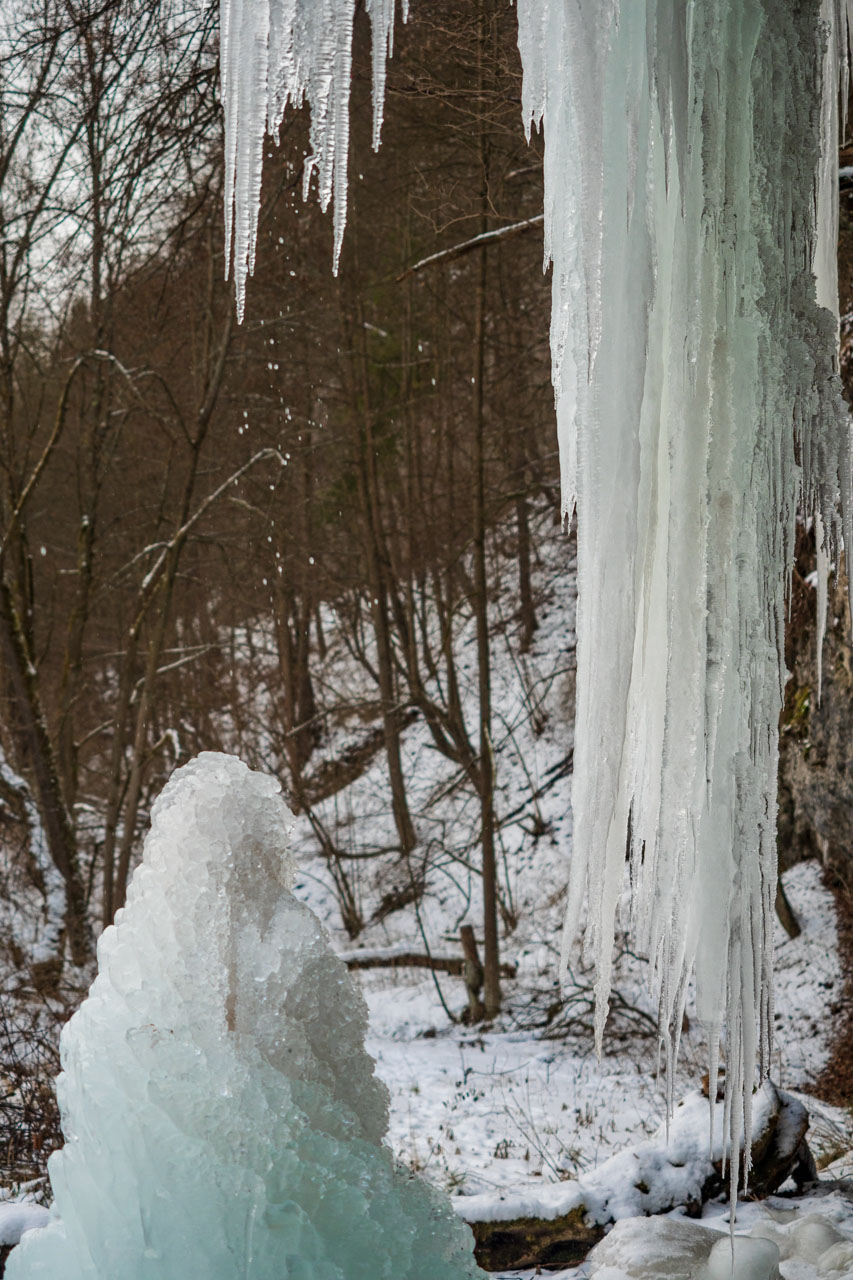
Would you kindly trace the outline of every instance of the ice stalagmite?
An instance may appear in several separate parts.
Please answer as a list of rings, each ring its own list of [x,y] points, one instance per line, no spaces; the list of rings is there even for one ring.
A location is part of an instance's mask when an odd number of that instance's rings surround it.
[[[126,907],[99,941],[99,973],[87,999],[63,1032],[59,1094],[66,1145],[49,1160],[55,1215],[46,1228],[28,1233],[6,1264],[8,1280],[342,1280],[468,1280],[483,1275],[473,1262],[471,1235],[439,1194],[394,1162],[382,1141],[387,1125],[387,1095],[363,1046],[367,1014],[360,992],[330,948],[320,923],[289,891],[288,815],[276,782],[229,757],[207,753],[176,773],[154,808],[142,864],[133,879]]]
[[[673,1062],[689,977],[695,972],[700,1015],[712,1044],[712,1074],[725,1053],[728,1129],[735,1148],[748,1130],[755,1069],[767,1068],[772,1024],[772,961],[778,725],[783,696],[786,596],[798,507],[815,521],[821,574],[853,540],[850,429],[838,378],[835,267],[839,95],[846,102],[850,0],[517,0],[525,122],[545,126],[546,262],[553,263],[552,352],[566,512],[578,516],[578,664],[573,796],[575,819],[565,945],[577,935],[586,896],[585,952],[596,963],[599,1043],[607,1013],[614,931],[620,918],[648,956],[667,1056]],[[273,125],[284,102],[310,96],[323,199],[334,187],[338,244],[343,221],[351,0],[321,0],[311,31],[298,0],[223,0],[229,140],[238,216],[238,297],[256,211],[256,185],[241,178],[235,154],[257,175],[264,116],[260,97],[247,115],[239,105],[268,80],[250,78],[267,55],[284,87],[266,113]],[[234,36],[241,12],[263,25],[267,8],[289,15],[289,43],[271,35],[268,52],[253,61],[264,31]],[[380,93],[393,4],[372,5]],[[824,625],[826,595],[821,581],[818,624]]]
[[[836,558],[843,526],[851,546],[850,436],[837,373],[833,281],[838,72],[847,51],[848,7],[833,0],[705,0],[699,5],[660,0],[581,0],[576,4],[519,0],[527,119],[545,125],[546,252],[554,262],[552,344],[567,512],[577,509],[579,578],[577,710],[573,792],[575,819],[566,943],[577,935],[586,894],[585,953],[596,964],[599,1042],[607,1011],[614,929],[621,918],[649,957],[667,1055],[674,1058],[689,976],[695,967],[699,1011],[712,1043],[713,1071],[724,1034],[729,1130],[735,1149],[748,1126],[755,1067],[766,1069],[772,1021],[771,949],[776,873],[775,839],[778,724],[784,690],[785,601],[798,503],[815,518]]]

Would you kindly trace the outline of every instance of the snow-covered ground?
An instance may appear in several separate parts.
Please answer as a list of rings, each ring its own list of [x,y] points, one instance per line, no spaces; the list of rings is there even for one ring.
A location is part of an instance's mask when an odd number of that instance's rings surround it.
[[[458,1195],[538,1185],[587,1173],[623,1145],[656,1131],[665,1110],[664,1090],[658,1077],[654,1038],[627,1035],[597,1062],[586,1025],[558,1039],[543,1039],[541,1029],[521,1026],[536,989],[532,976],[508,984],[509,1011],[490,1032],[449,1024],[431,978],[421,971],[379,970],[360,974],[371,1014],[369,1047],[392,1095],[391,1141],[398,1155]],[[804,1101],[812,1112],[811,1142],[818,1160],[853,1146],[853,1122],[843,1111],[821,1104],[801,1091],[813,1083],[823,1064],[841,989],[832,919],[832,897],[820,882],[820,868],[811,863],[795,867],[786,877],[786,889],[804,930],[795,941],[780,933],[777,945],[777,1035],[773,1079]],[[695,1088],[705,1067],[704,1044],[691,1025],[685,1036],[676,1095]],[[618,990],[641,992],[641,965],[630,956],[622,956]],[[441,978],[452,1009],[465,1003],[461,980]],[[540,988],[556,999],[548,969],[539,974]]]
[[[467,1198],[520,1198],[529,1205],[553,1203],[570,1180],[586,1179],[615,1153],[654,1134],[665,1115],[665,1084],[659,1077],[652,1005],[644,988],[644,961],[621,942],[615,969],[611,1021],[601,1063],[592,1050],[592,979],[575,956],[572,985],[563,1001],[556,980],[567,863],[571,855],[570,761],[574,679],[574,585],[572,544],[544,520],[538,532],[535,583],[539,626],[529,655],[518,655],[513,564],[494,555],[498,588],[492,601],[494,728],[503,930],[502,958],[516,967],[516,976],[504,982],[505,1011],[487,1030],[459,1020],[467,1001],[462,979],[410,967],[357,971],[371,1013],[368,1047],[391,1094],[390,1144],[399,1158],[456,1197],[461,1211]],[[315,807],[314,814],[345,855],[342,866],[365,927],[355,940],[342,928],[336,877],[306,817],[296,821],[297,892],[323,919],[339,952],[393,947],[459,954],[459,926],[470,922],[481,933],[477,797],[455,766],[437,752],[423,722],[415,719],[404,732],[404,765],[420,843],[406,867],[396,852],[383,751],[378,752],[355,782]],[[835,1176],[853,1172],[853,1123],[848,1115],[808,1095],[825,1061],[842,994],[832,898],[814,862],[791,869],[784,884],[803,931],[794,941],[777,928],[775,1082],[805,1101],[813,1117],[809,1140],[819,1164],[828,1162]],[[353,709],[328,734],[320,752],[331,762],[377,724],[365,710],[376,690],[339,639],[331,615],[326,621],[330,650],[317,682],[328,708],[345,689]],[[689,1005],[674,1091],[677,1098],[695,1089],[706,1066],[705,1044]],[[476,722],[476,642],[471,620],[463,624],[457,653],[463,704],[472,733]],[[419,900],[387,913],[381,906],[408,877],[426,886]],[[790,1270],[785,1280],[813,1280],[813,1272]],[[262,726],[264,689],[255,690]],[[723,1206],[708,1210],[722,1226]]]
[[[514,637],[512,585],[506,583],[494,602],[494,688],[502,892],[507,906],[501,956],[517,966],[517,976],[505,982],[505,1010],[488,1030],[455,1022],[467,1003],[462,979],[415,969],[376,969],[359,972],[371,1016],[369,1048],[392,1095],[391,1144],[399,1157],[459,1198],[517,1191],[534,1198],[539,1188],[588,1175],[614,1152],[655,1132],[665,1113],[664,1083],[659,1077],[652,1007],[644,987],[644,962],[623,943],[616,967],[614,1008],[602,1062],[592,1052],[592,980],[576,958],[567,1004],[560,1004],[556,975],[567,861],[571,854],[570,779],[564,765],[572,740],[574,588],[570,544],[557,533],[539,537],[541,559],[536,574],[540,624],[531,653],[520,660]],[[404,733],[404,763],[421,843],[412,861],[427,887],[419,903],[384,915],[376,909],[401,872],[398,854],[356,859],[347,866],[366,926],[354,942],[342,929],[332,875],[306,820],[299,819],[295,833],[299,870],[297,890],[327,923],[339,951],[396,946],[458,953],[459,926],[469,921],[480,935],[476,797],[434,748],[423,722],[415,721]],[[825,1061],[842,994],[832,899],[817,864],[808,862],[787,873],[785,888],[803,931],[795,941],[776,929],[776,1031],[772,1079],[805,1101],[813,1117],[809,1140],[819,1164],[853,1149],[853,1125],[848,1115],[808,1095]],[[388,802],[384,755],[380,752],[362,776],[316,811],[344,851],[363,854],[395,844]],[[674,1096],[695,1089],[707,1063],[701,1031],[693,1018],[684,1032]],[[459,650],[465,712],[474,725],[476,668],[473,628],[467,627]],[[332,648],[325,673],[330,684],[357,690],[363,677],[353,662]]]

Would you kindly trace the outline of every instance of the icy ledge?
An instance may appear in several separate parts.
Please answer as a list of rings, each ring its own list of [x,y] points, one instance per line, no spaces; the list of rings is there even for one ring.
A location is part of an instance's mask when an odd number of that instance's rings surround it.
[[[124,909],[98,943],[99,972],[87,999],[62,1033],[59,1093],[66,1144],[48,1163],[55,1201],[49,1225],[27,1233],[8,1261],[7,1280],[188,1280],[236,1280],[469,1280],[482,1274],[473,1261],[471,1235],[439,1193],[396,1164],[382,1141],[387,1129],[387,1092],[363,1046],[367,1019],[364,1001],[314,915],[290,893],[289,813],[274,779],[251,771],[234,757],[206,753],[175,773],[154,807],[150,833]]]

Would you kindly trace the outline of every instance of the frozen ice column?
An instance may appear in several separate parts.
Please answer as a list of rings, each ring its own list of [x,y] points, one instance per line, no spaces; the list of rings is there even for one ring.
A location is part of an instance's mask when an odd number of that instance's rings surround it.
[[[66,1144],[49,1162],[56,1205],[47,1228],[29,1233],[7,1263],[9,1280],[183,1280],[192,1275],[218,1280],[459,1280],[481,1275],[473,1260],[471,1235],[439,1194],[395,1163],[382,1141],[387,1127],[387,1094],[363,1045],[367,1014],[362,997],[317,920],[290,892],[289,813],[274,779],[252,771],[234,757],[205,753],[175,773],[154,807],[150,833],[124,909],[98,943],[99,972],[87,999],[63,1032],[59,1090]]]

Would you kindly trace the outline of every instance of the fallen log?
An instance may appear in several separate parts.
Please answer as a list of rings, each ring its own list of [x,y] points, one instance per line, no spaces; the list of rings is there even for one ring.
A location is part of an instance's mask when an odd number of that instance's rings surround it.
[[[723,1103],[715,1103],[714,1150],[709,1149],[709,1102],[698,1089],[676,1107],[667,1136],[664,1127],[652,1138],[615,1154],[593,1171],[571,1181],[501,1193],[456,1198],[453,1205],[474,1233],[476,1261],[486,1270],[541,1267],[546,1270],[578,1264],[614,1222],[631,1217],[661,1214],[682,1206],[690,1216],[699,1216],[703,1203],[726,1190],[727,1178],[723,1173]],[[749,1193],[754,1199],[773,1193],[789,1175],[804,1176],[810,1164],[805,1136],[809,1121],[805,1106],[767,1081],[754,1096]]]
[[[396,968],[401,967],[423,968],[460,977],[464,976],[465,957],[457,955],[440,955],[415,952],[406,948],[390,947],[388,948],[368,949],[339,953],[339,957],[350,970],[362,970],[386,967]],[[508,962],[500,965],[501,976],[511,978],[516,976],[516,966]]]
[[[554,1219],[521,1218],[506,1222],[470,1223],[475,1239],[475,1259],[485,1271],[528,1268],[561,1269],[578,1265],[605,1235],[605,1227],[588,1223],[582,1207]]]

